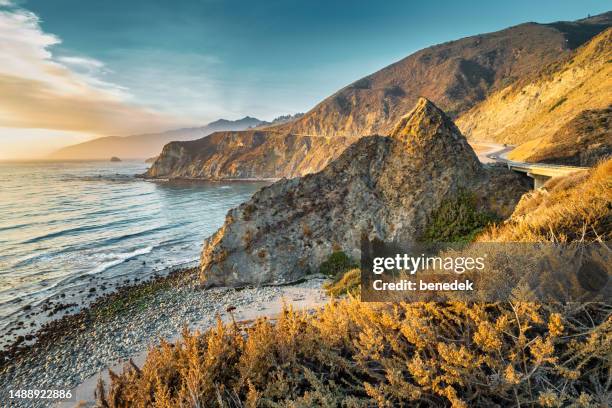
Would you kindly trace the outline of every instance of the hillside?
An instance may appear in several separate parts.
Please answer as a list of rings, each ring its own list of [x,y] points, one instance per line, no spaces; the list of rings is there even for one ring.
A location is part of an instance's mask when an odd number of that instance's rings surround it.
[[[407,241],[425,235],[432,222],[433,212],[446,203],[468,195],[474,213],[490,214],[507,215],[527,188],[527,179],[503,168],[487,169],[482,166],[470,146],[450,119],[428,100],[421,98],[414,109],[400,121],[390,137],[372,136],[361,138],[320,172],[303,177],[280,181],[259,191],[247,202],[229,212],[224,226],[205,242],[202,252],[201,273],[207,285],[236,286],[287,282],[297,280],[309,271],[314,271],[334,251],[341,249],[357,259],[362,234],[388,241]]]
[[[361,136],[371,134],[388,134],[404,113],[411,109],[420,95],[428,98],[452,117],[456,117],[487,97],[491,93],[535,72],[542,66],[559,59],[612,24],[612,11],[602,15],[572,22],[561,22],[549,24],[526,23],[496,32],[469,37],[423,49],[375,73],[360,79],[327,98],[298,120],[277,129],[297,134],[333,136]]]
[[[500,143],[519,144],[531,141],[530,148],[523,148],[520,157],[525,157],[525,152],[530,151],[538,144],[545,146],[565,137],[561,135],[554,136],[561,128],[586,110],[605,109],[612,104],[612,28],[609,28],[578,49],[568,57],[558,62],[543,67],[537,74],[526,78],[492,95],[486,100],[463,115],[457,120],[457,124],[467,137],[474,140],[496,141]],[[583,116],[577,123],[585,121]]]
[[[601,240],[605,242],[612,239],[612,223],[610,187],[612,183],[612,159],[608,159],[587,172],[576,173],[565,177],[552,179],[544,185],[543,190],[538,190],[525,195],[518,204],[511,217],[503,224],[492,227],[477,237],[480,242],[536,242],[556,240],[561,241],[592,241]]]
[[[594,110],[585,110],[564,125],[552,135],[539,138],[523,143],[511,152],[508,157],[513,160],[531,162],[538,162],[588,167],[594,166],[601,160],[612,155],[612,106],[604,109]]]
[[[148,173],[147,177],[176,178],[193,178],[280,177],[302,175],[320,170],[343,151],[352,141],[364,135],[375,134],[387,135],[406,112],[410,110],[421,95],[430,99],[453,117],[469,109],[492,93],[512,83],[534,75],[542,65],[570,56],[573,50],[612,24],[612,12],[579,21],[548,24],[526,23],[497,32],[470,37],[427,48],[349,85],[323,101],[303,116],[284,124],[258,129],[257,143],[253,143],[254,135],[252,131],[226,133],[206,142],[175,144],[167,147]],[[235,154],[223,140],[229,136],[235,146],[239,146],[239,154]],[[315,141],[315,137],[325,137],[326,141]],[[278,139],[291,134],[286,142]]]
[[[143,176],[149,178],[192,179],[208,179],[212,180],[231,179],[250,179],[254,178],[273,179],[285,177],[293,177],[317,171],[326,165],[330,158],[338,156],[352,141],[341,137],[332,139],[328,138],[280,134],[268,131],[248,130],[240,132],[218,132],[202,139],[185,142],[172,142],[164,146],[161,154]]]
[[[55,159],[107,159],[114,155],[123,158],[148,158],[159,154],[164,145],[172,141],[196,140],[217,131],[236,130],[242,130],[259,125],[262,121],[248,116],[234,121],[222,119],[212,122],[202,127],[178,129],[159,133],[135,135],[122,137],[116,136],[101,137],[93,140],[65,147],[51,154],[48,158]]]

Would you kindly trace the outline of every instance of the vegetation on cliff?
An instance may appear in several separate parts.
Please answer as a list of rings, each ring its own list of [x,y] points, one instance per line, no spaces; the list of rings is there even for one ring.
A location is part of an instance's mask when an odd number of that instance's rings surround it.
[[[612,105],[604,109],[585,110],[578,115],[550,136],[541,138],[521,144],[508,155],[511,160],[531,162],[537,162],[588,167],[595,166],[598,162],[612,156]]]
[[[468,191],[461,191],[457,196],[443,201],[439,208],[434,211],[430,221],[425,230],[422,240],[426,242],[471,242],[477,234],[490,224],[500,219],[496,214],[478,208],[476,201],[476,195]]]
[[[510,219],[502,224],[493,226],[476,238],[479,242],[515,242],[559,241],[564,242],[579,240],[593,241],[597,240],[612,241],[612,158],[587,172],[576,173],[565,177],[551,179],[542,189],[526,194],[519,203]]]

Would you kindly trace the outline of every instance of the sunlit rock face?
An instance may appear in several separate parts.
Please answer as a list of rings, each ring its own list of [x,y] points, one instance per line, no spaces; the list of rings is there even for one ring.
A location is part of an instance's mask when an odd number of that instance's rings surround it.
[[[272,179],[298,176],[318,171],[341,153],[352,141],[346,138],[328,138],[278,133],[262,130],[236,132],[219,132],[198,140],[183,142],[173,142],[166,145],[158,158],[149,170],[145,173],[145,177],[151,178],[225,180],[240,179]]]
[[[464,190],[474,191],[479,198],[478,205],[492,210],[509,211],[527,188],[518,176],[500,169],[488,170],[481,165],[472,149],[451,120],[427,99],[421,98],[411,112],[400,120],[390,136],[368,136],[357,141],[320,172],[303,177],[280,181],[259,191],[247,202],[229,212],[224,226],[204,243],[200,266],[202,278],[207,285],[237,286],[289,282],[300,278],[310,271],[316,271],[323,260],[334,250],[341,249],[357,258],[362,234],[387,240],[407,241],[419,237],[429,220],[432,212],[445,200]]]

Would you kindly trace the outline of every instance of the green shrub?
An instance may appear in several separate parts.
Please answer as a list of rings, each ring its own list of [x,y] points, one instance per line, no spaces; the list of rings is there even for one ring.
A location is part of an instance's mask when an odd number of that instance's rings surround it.
[[[498,217],[491,213],[478,210],[477,208],[475,195],[471,192],[467,191],[461,191],[455,198],[444,200],[438,209],[432,214],[432,218],[429,224],[426,228],[421,240],[428,242],[471,242],[477,234],[490,224],[498,220]]]
[[[551,112],[555,109],[561,105],[565,102],[567,101],[567,97],[562,97],[554,104],[553,104],[549,110],[549,112]]]
[[[345,272],[358,266],[349,256],[342,251],[335,251],[330,255],[328,259],[321,264],[319,270],[320,273],[331,277],[339,280]]]

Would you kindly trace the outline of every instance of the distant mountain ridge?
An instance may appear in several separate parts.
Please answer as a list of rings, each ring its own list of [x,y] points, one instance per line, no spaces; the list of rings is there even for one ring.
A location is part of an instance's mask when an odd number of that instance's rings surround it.
[[[404,113],[410,110],[420,96],[426,97],[454,118],[488,97],[488,95],[536,72],[542,67],[566,55],[612,25],[612,11],[600,15],[571,22],[559,22],[547,24],[525,23],[492,33],[476,35],[425,48],[370,75],[356,81],[327,98],[298,120],[274,129],[290,133],[331,137],[339,135],[347,137],[358,137],[370,134],[388,134]]]
[[[542,67],[572,56],[574,50],[612,25],[612,11],[600,15],[572,22],[560,22],[548,24],[526,23],[496,32],[468,37],[423,49],[373,74],[356,81],[327,98],[301,117],[287,123],[258,128],[257,138],[251,131],[220,133],[206,142],[177,142],[167,146],[146,175],[150,177],[171,178],[191,177],[221,179],[247,175],[251,178],[264,177],[292,177],[319,171],[354,141],[363,136],[375,134],[388,135],[406,111],[410,111],[420,96],[426,97],[454,118],[461,116],[497,92],[539,74]],[[239,155],[227,148],[226,137],[241,149]],[[314,142],[319,137],[323,142]]]
[[[232,130],[236,131],[258,126],[264,122],[256,118],[247,116],[241,119],[233,120],[220,119],[201,127],[185,128],[156,133],[143,134],[120,137],[114,136],[102,137],[85,142],[65,147],[56,151],[50,155],[51,159],[108,159],[112,156],[123,158],[146,158],[156,156],[160,153],[164,145],[172,141],[182,141],[199,139],[215,132]]]

